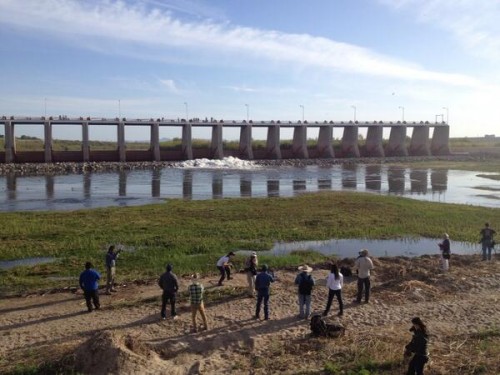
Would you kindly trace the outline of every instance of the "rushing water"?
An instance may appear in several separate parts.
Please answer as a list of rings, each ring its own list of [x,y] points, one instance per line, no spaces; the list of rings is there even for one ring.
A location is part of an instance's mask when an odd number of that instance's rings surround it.
[[[344,190],[375,193],[385,195],[399,195],[414,199],[438,202],[467,204],[500,208],[500,181],[479,177],[477,172],[441,169],[420,169],[381,165],[343,164],[324,167],[315,166],[297,167],[263,167],[248,163],[220,163],[192,162],[183,164],[176,168],[166,168],[159,170],[137,170],[102,173],[93,173],[47,176],[0,176],[0,211],[53,210],[68,210],[112,206],[126,206],[156,203],[169,198],[177,198],[198,200],[237,197],[287,197],[308,192]]]

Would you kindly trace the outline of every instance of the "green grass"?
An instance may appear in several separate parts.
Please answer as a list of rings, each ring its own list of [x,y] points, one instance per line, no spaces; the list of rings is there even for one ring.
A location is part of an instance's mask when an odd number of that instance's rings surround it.
[[[237,249],[268,250],[277,241],[327,240],[333,238],[364,238],[377,239],[421,236],[439,238],[443,232],[448,232],[453,240],[477,242],[479,231],[485,220],[495,223],[500,222],[500,209],[424,202],[403,198],[344,192],[327,192],[288,198],[264,199],[232,199],[200,201],[169,200],[162,204],[138,207],[107,208],[69,212],[25,212],[0,214],[0,260],[47,256],[58,257],[58,262],[30,267],[22,267],[0,272],[0,287],[4,293],[67,285],[68,281],[52,280],[47,277],[77,277],[87,259],[102,270],[106,244],[118,243],[134,248],[135,252],[124,252],[119,260],[118,271],[120,280],[125,281],[155,277],[162,272],[167,261],[173,263],[178,274],[188,274],[194,272],[213,273],[216,259],[228,251]],[[299,264],[305,261],[321,261],[322,257],[314,252],[297,252],[284,257],[261,256],[260,260],[274,267]],[[241,267],[244,259],[236,259],[237,267]]]

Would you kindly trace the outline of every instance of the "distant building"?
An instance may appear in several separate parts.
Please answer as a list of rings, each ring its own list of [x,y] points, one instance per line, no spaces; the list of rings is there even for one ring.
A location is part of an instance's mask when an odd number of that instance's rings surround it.
[[[483,137],[486,139],[494,139],[496,138],[495,135],[496,134],[487,134]]]

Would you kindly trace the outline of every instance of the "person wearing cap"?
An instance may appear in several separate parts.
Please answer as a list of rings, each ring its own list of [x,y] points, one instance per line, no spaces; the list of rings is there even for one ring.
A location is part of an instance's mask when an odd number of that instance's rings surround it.
[[[312,290],[315,284],[315,281],[311,274],[313,270],[311,267],[305,264],[297,268],[299,272],[295,279],[294,284],[298,286],[298,293],[299,315],[300,319],[308,319],[310,315],[311,303],[311,296]]]
[[[441,251],[441,269],[444,271],[448,271],[449,267],[449,260],[451,256],[451,248],[450,244],[449,235],[446,233],[444,233],[442,242],[438,244]]]
[[[170,300],[171,312],[172,319],[176,319],[177,317],[175,306],[176,302],[176,295],[179,288],[178,280],[176,275],[172,271],[173,268],[172,264],[167,264],[166,268],[166,272],[161,275],[158,284],[163,291],[162,298],[161,317],[164,321],[166,318],[166,305]]]
[[[410,358],[413,355],[409,363],[407,374],[410,375],[423,375],[423,371],[425,364],[429,361],[428,344],[428,335],[427,327],[419,317],[415,317],[411,320],[412,326],[409,331],[413,333],[412,341],[405,346],[404,357]]]
[[[339,270],[337,264],[332,264],[331,269],[326,282],[326,287],[327,285],[329,293],[328,296],[327,305],[324,312],[323,311],[323,316],[327,316],[330,310],[334,296],[335,298],[336,296],[339,303],[339,311],[338,316],[343,316],[343,306],[342,295],[343,279],[344,281],[343,275]]]
[[[480,243],[482,244],[482,261],[487,261],[485,260],[491,261],[491,256],[492,250],[494,247],[494,236],[497,232],[495,230],[491,229],[489,223],[487,223],[489,222],[485,223],[485,227],[480,231],[481,237]]]
[[[199,274],[195,273],[192,277],[192,282],[188,289],[189,294],[192,317],[192,322],[193,326],[192,331],[197,333],[197,329],[196,316],[199,311],[204,325],[203,329],[206,330],[208,329],[207,317],[206,317],[203,299],[204,287],[199,280]]]
[[[114,285],[116,270],[116,261],[121,250],[119,248],[116,252],[114,247],[116,246],[112,245],[108,247],[108,251],[106,255],[105,262],[107,273],[106,294],[112,294],[109,292],[116,292]]]
[[[371,271],[374,267],[372,260],[368,256],[368,249],[362,249],[359,254],[360,255],[356,260],[354,266],[358,273],[357,288],[357,297],[355,301],[357,303],[361,303],[362,295],[364,290],[365,299],[365,303],[369,303],[370,291],[370,275]]]
[[[219,271],[221,276],[218,283],[219,286],[222,286],[224,281],[227,275],[227,280],[231,280],[232,279],[231,275],[231,271],[230,269],[232,265],[230,261],[235,255],[235,253],[231,251],[226,255],[221,257],[217,262],[217,267]]]
[[[257,273],[258,262],[257,255],[257,254],[254,250],[246,260],[245,265],[245,270],[247,278],[248,286],[248,292],[249,296],[253,297],[255,294],[255,281]]]
[[[255,287],[257,294],[257,299],[256,310],[254,318],[256,319],[260,319],[260,314],[262,302],[264,303],[264,316],[265,320],[269,320],[269,306],[270,288],[270,284],[275,281],[273,275],[268,272],[269,270],[268,265],[264,264],[261,269],[261,272],[256,276]]]
[[[85,270],[80,274],[79,279],[79,284],[84,293],[84,297],[87,305],[88,312],[92,312],[93,308],[92,303],[97,311],[100,307],[98,288],[99,288],[98,282],[101,277],[99,273],[94,269],[91,262],[85,262]]]

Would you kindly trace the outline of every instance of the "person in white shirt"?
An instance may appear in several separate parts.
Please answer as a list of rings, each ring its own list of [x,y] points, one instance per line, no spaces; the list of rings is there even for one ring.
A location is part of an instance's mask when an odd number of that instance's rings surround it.
[[[222,286],[224,281],[227,275],[227,280],[231,280],[232,279],[230,271],[231,264],[230,262],[232,257],[235,256],[235,253],[231,251],[227,255],[223,256],[219,259],[217,263],[217,267],[221,275],[221,276],[218,283],[219,286]]]
[[[359,254],[361,255],[356,259],[354,267],[357,271],[358,275],[357,286],[357,297],[355,301],[357,303],[361,303],[362,295],[364,289],[365,299],[365,303],[369,303],[370,291],[370,271],[374,268],[372,260],[368,256],[368,249],[362,249]]]
[[[331,267],[330,273],[327,278],[326,285],[329,291],[327,305],[324,312],[323,311],[323,316],[327,316],[331,307],[332,302],[334,297],[336,296],[339,303],[339,311],[338,316],[343,316],[343,304],[341,290],[342,292],[343,281],[343,277],[342,273],[340,273],[337,265],[334,263]]]

